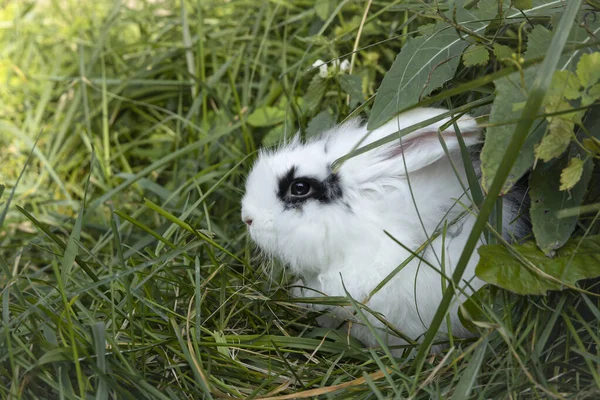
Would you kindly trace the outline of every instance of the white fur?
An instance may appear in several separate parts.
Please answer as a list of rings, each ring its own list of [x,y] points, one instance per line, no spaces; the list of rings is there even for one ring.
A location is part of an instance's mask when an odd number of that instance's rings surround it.
[[[445,119],[378,148],[345,161],[338,172],[343,195],[338,201],[326,204],[310,199],[299,209],[286,209],[277,196],[278,179],[295,166],[297,176],[309,176],[323,181],[331,173],[330,166],[335,160],[351,151],[369,132],[355,120],[339,126],[304,144],[297,140],[272,152],[262,151],[247,179],[245,196],[242,202],[242,220],[253,219],[248,231],[256,244],[267,253],[284,261],[306,286],[330,296],[345,296],[341,280],[351,296],[360,303],[392,271],[411,254],[384,233],[388,231],[397,241],[414,250],[424,243],[439,227],[444,218],[450,222],[465,210],[455,199],[470,207],[470,202],[448,160],[437,135],[438,129],[449,120]],[[439,272],[415,258],[377,293],[366,305],[381,314],[400,331],[417,340],[426,332],[442,298],[442,282]],[[449,228],[446,236],[445,263],[446,276],[451,276],[474,222],[474,217],[468,215]],[[362,146],[447,111],[425,107],[408,112],[370,133]],[[467,185],[458,143],[451,126],[442,135],[463,183]],[[463,276],[462,290],[468,294],[482,286],[483,282],[475,277],[474,270],[479,256],[474,252]],[[473,118],[464,117],[457,121],[467,146],[479,142],[479,131]],[[442,252],[442,239],[440,235],[423,254],[424,259],[439,269]],[[463,337],[470,335],[457,318],[457,308],[464,295],[460,295],[451,308],[452,334]],[[354,322],[351,334],[369,345],[376,345],[375,339],[367,328]],[[335,307],[332,311],[337,318],[350,319],[352,308]],[[403,340],[382,331],[382,336],[390,345],[405,344]],[[294,295],[308,297],[320,295],[310,290],[296,290]],[[372,316],[369,321],[379,328],[384,326]],[[409,186],[409,181],[414,195],[413,200]]]

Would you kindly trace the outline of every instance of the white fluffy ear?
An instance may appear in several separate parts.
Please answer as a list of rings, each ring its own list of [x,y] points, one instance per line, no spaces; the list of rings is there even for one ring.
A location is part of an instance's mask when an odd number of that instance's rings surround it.
[[[418,130],[398,139],[387,152],[387,156],[391,159],[403,157],[406,164],[406,171],[409,173],[419,170],[447,156],[441,142],[443,141],[447,148],[448,153],[451,155],[460,151],[460,144],[453,124],[443,131],[439,129],[450,120],[446,118],[427,127]],[[480,135],[480,131],[474,119],[468,116],[460,118],[456,122],[460,133],[467,147],[477,144],[481,140]],[[426,112],[419,110],[422,115],[421,121],[435,116],[434,112],[439,114],[445,111],[434,109],[435,111]],[[394,121],[381,128],[393,131],[398,130],[398,121]],[[415,118],[412,122],[418,123]],[[432,109],[424,109],[428,111]],[[406,128],[406,126],[400,128]]]
[[[359,182],[373,182],[382,179],[398,178],[419,170],[445,157],[446,153],[440,141],[440,135],[444,142],[450,155],[457,154],[460,150],[460,145],[453,124],[440,133],[440,128],[448,122],[449,118],[444,119],[399,138],[392,142],[348,160],[347,168],[352,170]],[[371,132],[367,140],[361,144],[361,147],[416,124],[444,113],[444,109],[422,108],[409,111]],[[474,119],[468,116],[464,116],[456,121],[461,135],[467,147],[480,142],[480,131]]]

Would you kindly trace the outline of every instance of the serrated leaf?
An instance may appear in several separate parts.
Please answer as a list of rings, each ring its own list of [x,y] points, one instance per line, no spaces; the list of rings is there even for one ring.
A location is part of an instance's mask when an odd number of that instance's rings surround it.
[[[463,61],[464,65],[468,67],[477,65],[482,66],[487,64],[489,60],[489,53],[486,47],[482,45],[477,44],[473,44],[467,48],[463,54]]]
[[[575,100],[581,96],[579,79],[577,77],[574,73],[568,70],[562,70],[560,71],[555,71],[553,76],[551,85],[544,100],[546,104],[559,103],[565,98],[571,100]]]
[[[460,39],[454,29],[450,29],[447,23],[437,23],[433,35],[409,38],[403,48],[394,61],[390,69],[386,74],[378,90],[367,127],[371,130],[380,126],[392,118],[401,110],[415,103],[422,97],[427,95],[453,77],[458,65],[460,55],[468,43]]]
[[[490,20],[497,16],[499,9],[498,0],[480,0],[475,4],[475,8],[471,10],[474,15],[477,19],[484,20]],[[502,6],[502,12],[506,11],[510,6],[507,2],[503,2],[501,6]]]
[[[306,93],[304,99],[309,110],[314,111],[319,105],[326,92],[327,88],[327,80],[323,78],[316,74],[312,79],[310,83]]]
[[[484,146],[481,155],[482,185],[487,192],[502,160],[517,123],[507,123],[515,118],[515,107],[522,107],[525,103],[527,98],[523,91],[519,90],[521,78],[518,72],[496,81],[496,92],[490,115],[491,126],[487,129]],[[542,138],[546,130],[546,121],[540,120],[527,138],[514,164],[501,192],[503,194],[507,193],[510,189],[530,168],[535,160],[534,147]],[[528,83],[532,82],[535,75],[535,69],[525,70],[524,82]]]
[[[324,21],[327,20],[335,8],[335,0],[320,0],[318,1],[317,1],[314,7],[317,15],[320,19]]]
[[[247,117],[247,123],[254,127],[267,127],[279,124],[283,122],[285,118],[286,114],[285,110],[281,108],[275,107],[265,106],[257,109],[253,112]]]
[[[402,110],[415,103],[421,98],[428,95],[454,76],[461,54],[468,44],[456,31],[454,27],[441,21],[435,27],[435,31],[432,35],[409,38],[384,78],[378,90],[368,123],[368,129],[372,130],[382,125],[396,115]],[[478,16],[479,8],[465,10],[464,1],[459,1],[446,12],[446,16],[463,27],[476,33],[482,33],[489,24],[489,21],[483,21]],[[485,0],[484,3],[491,3],[491,0]]]
[[[568,192],[559,190],[560,175],[566,166],[569,159],[578,156],[579,146],[572,145],[571,150],[559,158],[546,163],[538,162],[530,177],[530,189],[529,193],[531,202],[530,213],[533,231],[537,245],[546,254],[551,254],[555,250],[559,248],[567,241],[574,230],[577,222],[577,217],[559,218],[557,213],[561,210],[579,206],[583,199],[591,174],[593,163],[589,160],[585,162],[581,180]]]
[[[600,83],[597,83],[591,87],[586,91],[582,94],[581,105],[582,107],[588,106],[592,104],[597,101],[600,97]]]
[[[531,242],[521,245],[513,245],[514,251],[517,251],[533,265],[544,273],[565,283],[571,285],[582,279],[592,278],[600,276],[600,234],[583,238],[575,238],[569,241],[562,249],[558,250],[555,258],[549,258]],[[564,286],[533,271],[524,266],[504,245],[483,245],[478,250],[480,257],[476,270],[476,275],[487,282],[522,295],[543,295],[550,290],[563,290]]]
[[[283,124],[275,127],[269,130],[269,131],[262,139],[261,143],[263,147],[270,147],[282,143],[284,139],[284,134],[285,130]]]
[[[542,140],[535,148],[535,153],[536,157],[544,161],[548,161],[559,156],[564,153],[572,139],[573,135],[574,122],[555,117],[550,119],[548,127],[548,133],[544,136]]]
[[[499,59],[502,59],[511,58],[512,54],[514,53],[513,49],[508,46],[502,45],[494,42],[493,47],[494,51],[494,55]]]
[[[512,2],[515,8],[522,10],[531,9],[533,6],[533,1],[531,0],[513,0]]]
[[[584,147],[589,151],[595,154],[600,154],[600,140],[599,140],[595,138],[584,138],[583,143]]]
[[[311,119],[307,126],[306,131],[306,136],[307,138],[315,136],[320,134],[326,131],[331,128],[336,124],[334,119],[327,110],[321,112]]]
[[[523,54],[526,60],[542,56],[546,54],[548,47],[551,42],[553,34],[552,32],[541,25],[536,25],[528,36],[527,45],[527,51]]]
[[[340,74],[339,77],[341,89],[350,96],[350,107],[354,108],[353,107],[357,104],[363,102],[362,81],[360,76],[349,74]]]
[[[524,71],[523,76],[518,72],[494,81],[496,87],[495,96],[490,115],[490,122],[492,126],[487,129],[485,143],[481,154],[482,178],[481,182],[484,189],[488,190],[496,174],[497,169],[503,158],[517,123],[506,123],[515,119],[515,109],[521,109],[527,100],[527,95],[536,76],[538,67],[534,66]],[[545,122],[541,120],[535,122],[520,152],[500,194],[506,194],[521,176],[530,169],[535,159],[534,152],[534,147],[542,138],[547,128]],[[526,60],[545,55],[552,38],[552,32],[537,24],[528,37],[527,51],[523,54]],[[522,82],[526,84],[522,88]]]
[[[560,179],[561,184],[559,190],[563,191],[568,190],[574,187],[576,183],[580,181],[583,171],[584,163],[582,159],[577,158],[573,158],[569,161],[569,165],[562,171]]]
[[[587,53],[582,55],[577,65],[576,69],[576,73],[582,86],[586,88],[590,87],[596,84],[600,79],[600,52],[590,53],[592,54]]]

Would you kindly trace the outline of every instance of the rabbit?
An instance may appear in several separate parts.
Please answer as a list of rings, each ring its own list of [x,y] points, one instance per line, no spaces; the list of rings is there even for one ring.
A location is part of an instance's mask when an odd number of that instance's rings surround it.
[[[338,170],[333,171],[333,162],[350,152],[400,130],[447,112],[443,109],[421,108],[406,112],[371,132],[357,119],[339,125],[317,137],[303,143],[297,135],[288,143],[274,150],[261,150],[247,178],[241,216],[252,240],[264,254],[280,259],[302,282],[292,293],[296,297],[346,296],[346,292],[358,302],[362,302],[381,281],[412,254],[406,249],[415,250],[448,221],[445,239],[440,234],[421,255],[411,261],[368,301],[367,307],[382,316],[398,330],[413,340],[419,340],[427,330],[442,298],[441,258],[444,254],[445,277],[450,277],[475,221],[475,215],[464,210],[471,205],[470,196],[463,187],[468,187],[458,140],[452,125],[441,133],[449,154],[443,150],[438,135],[439,128],[448,122],[447,118],[344,161]],[[485,283],[474,275],[479,255],[474,252],[465,271],[460,288],[450,310],[451,332],[456,338],[473,336],[461,323],[457,314],[458,305]],[[377,341],[371,330],[353,315],[354,307],[332,307],[322,325],[333,326],[340,320],[353,320],[350,334],[368,346],[377,346]],[[480,128],[472,117],[464,116],[456,121],[466,145],[472,147],[482,142]],[[379,320],[365,312],[381,338],[390,346],[405,345],[407,340],[391,334]],[[504,227],[514,218],[513,204],[505,204]],[[445,326],[438,336],[445,339],[448,333]],[[451,225],[461,214],[465,215]]]

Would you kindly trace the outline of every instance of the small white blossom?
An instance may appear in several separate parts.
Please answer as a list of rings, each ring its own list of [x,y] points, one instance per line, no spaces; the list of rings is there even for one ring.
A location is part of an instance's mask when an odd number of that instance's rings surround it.
[[[328,75],[328,69],[327,65],[324,61],[320,60],[318,60],[312,64],[313,69],[314,68],[319,67],[319,76],[322,78],[326,78]]]
[[[348,60],[344,60],[340,65],[340,71],[347,72],[345,71],[349,71],[350,67],[350,62]]]

